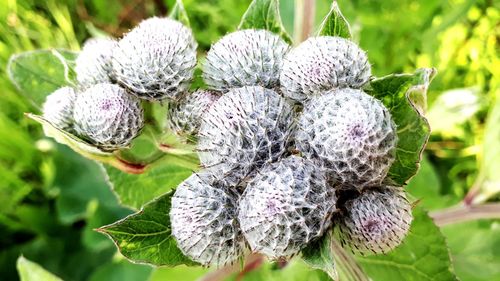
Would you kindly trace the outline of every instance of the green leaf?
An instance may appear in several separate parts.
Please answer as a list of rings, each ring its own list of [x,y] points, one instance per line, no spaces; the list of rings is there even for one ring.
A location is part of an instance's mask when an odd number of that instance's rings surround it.
[[[148,281],[154,281],[177,280],[194,280],[192,281],[198,280],[202,280],[203,276],[209,273],[209,269],[205,267],[196,267],[180,265],[173,268],[165,267],[156,268],[152,274]]]
[[[128,174],[110,166],[104,165],[107,175],[107,179],[110,185],[118,196],[121,204],[132,208],[137,209],[147,202],[175,188],[178,184],[191,175],[193,170],[198,168],[198,164],[194,159],[190,160],[180,156],[169,155],[165,155],[162,159],[157,161],[149,166],[144,173],[138,174]]]
[[[500,96],[498,96],[494,105],[488,115],[485,128],[484,137],[482,156],[482,160],[480,164],[480,176],[481,184],[479,184],[480,191],[473,197],[473,203],[475,204],[487,201],[490,198],[500,193],[500,146]]]
[[[114,247],[109,239],[93,230],[103,225],[112,223],[132,213],[131,210],[117,205],[113,206],[109,206],[104,202],[101,203],[97,200],[91,200],[87,206],[87,220],[82,235],[82,244],[87,248],[94,251],[98,251],[109,248]],[[110,191],[108,187],[108,191]]]
[[[442,185],[440,181],[439,176],[432,163],[424,155],[420,164],[420,168],[417,174],[411,180],[405,188],[407,191],[419,201],[419,206],[423,207],[427,210],[434,210],[450,206],[458,203],[462,199],[452,194],[447,194],[442,189]]]
[[[333,280],[358,281],[368,281],[369,279],[363,270],[353,257],[342,248],[340,244],[334,236],[333,231],[331,231],[302,251],[303,260],[310,266],[313,268],[322,270],[327,273],[329,277]]]
[[[28,260],[22,256],[20,256],[17,261],[17,267],[20,277],[20,281],[61,281],[63,280],[47,271],[39,265],[35,263]]]
[[[119,259],[121,260],[111,262],[106,264],[99,268],[90,276],[89,281],[127,281],[148,280],[153,270],[150,266],[138,264],[134,264],[127,261],[123,259]]]
[[[171,235],[171,230],[169,214],[171,205],[171,199],[173,190],[144,206],[142,210],[123,219],[115,223],[103,227],[97,230],[108,235],[115,243],[121,253],[133,262],[145,263],[157,266],[174,266],[183,264],[188,265],[195,265],[195,263],[185,256],[182,253],[178,248],[175,240]]]
[[[500,246],[500,228],[497,221],[476,220],[458,224],[451,224],[443,227],[443,232],[447,239],[457,275],[463,281],[479,281],[500,280]]]
[[[262,265],[249,271],[244,271],[243,274],[236,272],[230,276],[224,278],[224,280],[231,281],[238,281],[242,280],[247,281],[290,281],[327,281],[331,280],[328,275],[320,270],[312,270],[302,259],[292,258],[283,268],[283,264],[268,262],[264,261]],[[179,280],[177,279],[162,279],[165,280]],[[161,280],[153,280],[157,281]]]
[[[408,235],[400,246],[386,255],[375,255],[366,257],[354,256],[342,249],[333,235],[326,235],[320,240],[303,251],[303,258],[310,266],[326,271],[335,280],[347,280],[351,281],[366,280],[447,280],[457,280],[453,271],[445,239],[439,229],[425,211],[420,208],[416,208],[413,213],[414,219]],[[330,274],[336,270],[340,279],[336,279],[336,275]]]
[[[341,12],[338,5],[337,1],[333,1],[330,10],[323,20],[319,29],[318,34],[320,36],[337,36],[342,37],[351,40],[352,36],[349,24]]]
[[[291,38],[288,34],[283,26],[279,10],[279,0],[253,0],[244,14],[240,23],[237,29],[265,29],[275,33],[281,36],[287,43],[291,44],[292,42]]]
[[[53,125],[48,121],[41,116],[29,113],[27,113],[26,116],[31,119],[41,124],[43,127],[45,135],[54,139],[59,143],[67,145],[75,151],[84,156],[91,159],[102,160],[112,157],[112,153],[104,151],[95,146],[94,146],[74,135],[58,128]]]
[[[388,177],[398,184],[403,185],[418,171],[422,153],[430,134],[430,127],[426,119],[423,114],[426,106],[426,95],[428,87],[436,72],[435,69],[419,69],[413,74],[394,74],[373,80],[367,90],[369,94],[382,101],[389,110],[393,119],[397,126],[398,141],[396,151],[396,159],[389,171]]]
[[[105,180],[100,166],[96,163],[82,157],[68,147],[61,145],[57,145],[57,153],[54,153],[55,177],[52,185],[56,189],[55,193],[57,193],[56,204],[58,219],[65,224],[71,224],[78,220],[88,218],[88,207],[90,202],[95,201],[100,202],[99,206],[106,209],[114,209],[119,207],[116,197],[107,184]],[[117,220],[116,219],[104,222],[98,226]],[[97,219],[93,217],[90,219]]]
[[[302,257],[305,262],[312,268],[319,269],[324,271],[334,280],[338,280],[338,273],[335,267],[335,263],[334,256],[331,245],[332,234],[328,233],[324,237],[313,243],[307,247],[302,251]]]
[[[176,0],[176,2],[171,11],[169,15],[169,17],[178,21],[179,21],[185,25],[185,26],[190,27],[190,22],[187,14],[184,7],[182,0]]]
[[[45,100],[46,96],[53,92],[59,88],[70,84],[74,77],[74,73],[71,66],[76,58],[78,53],[66,50],[40,50],[21,53],[11,57],[7,67],[7,71],[10,79],[15,85],[19,91],[40,108]]]
[[[413,213],[414,217],[408,236],[398,248],[385,255],[377,255],[365,257],[356,257],[364,270],[372,280],[376,281],[381,280],[405,280],[409,281],[416,280],[420,281],[427,280],[440,280],[438,281],[458,280],[454,274],[446,242],[444,237],[427,213],[420,208],[416,208]]]

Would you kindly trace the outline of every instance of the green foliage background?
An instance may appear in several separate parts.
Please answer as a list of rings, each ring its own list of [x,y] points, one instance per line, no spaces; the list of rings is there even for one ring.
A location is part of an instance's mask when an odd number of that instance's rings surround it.
[[[39,125],[23,116],[24,112],[36,112],[36,107],[18,93],[7,77],[6,66],[11,54],[34,49],[59,47],[77,50],[86,38],[106,33],[119,36],[145,17],[167,14],[174,1],[131,1],[68,0],[64,1],[0,0],[0,127],[0,280],[18,280],[25,270],[44,270],[30,260],[65,280],[194,280],[206,273],[208,269],[180,267],[152,269],[148,266],[131,264],[119,255],[111,241],[93,229],[115,221],[132,212],[120,206],[105,182],[101,168],[94,162],[84,159],[66,147],[44,137]],[[499,201],[500,182],[500,2],[489,0],[428,0],[346,1],[340,0],[339,4],[353,31],[353,36],[368,53],[374,74],[378,76],[401,72],[413,72],[415,68],[435,66],[439,73],[429,88],[427,116],[433,130],[419,173],[406,188],[414,197],[421,200],[420,205],[434,211],[458,204],[472,188],[478,203]],[[448,225],[442,228],[450,248],[456,274],[463,280],[500,280],[500,225],[498,220],[478,220],[470,222]],[[235,30],[250,0],[183,0],[202,54],[209,49],[209,45],[228,32]],[[244,280],[326,280],[325,273],[310,270],[303,262],[296,260],[281,271],[275,265],[268,264],[246,275]],[[286,29],[293,35],[294,13],[292,0],[282,0],[280,7],[282,19]],[[316,0],[316,27],[329,10],[330,0]],[[16,260],[21,254],[27,258],[18,260],[19,275],[16,270]]]

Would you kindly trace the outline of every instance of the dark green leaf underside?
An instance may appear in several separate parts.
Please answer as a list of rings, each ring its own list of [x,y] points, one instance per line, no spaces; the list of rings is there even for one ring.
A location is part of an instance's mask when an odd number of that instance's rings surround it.
[[[121,253],[133,262],[145,263],[157,266],[174,266],[183,264],[188,265],[197,265],[184,255],[177,246],[175,239],[171,235],[170,220],[169,215],[173,191],[171,191],[144,206],[142,210],[115,223],[100,228],[99,231],[108,235],[115,243]]]

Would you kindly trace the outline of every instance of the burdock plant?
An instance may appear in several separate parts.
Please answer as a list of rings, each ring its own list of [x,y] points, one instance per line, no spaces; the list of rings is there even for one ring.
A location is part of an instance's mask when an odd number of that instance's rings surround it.
[[[182,3],[178,0],[171,16],[146,19],[122,37],[89,41],[79,54],[65,50],[43,51],[18,55],[10,59],[9,70],[14,82],[23,89],[25,65],[34,56],[42,56],[54,70],[46,73],[67,82],[47,90],[42,116],[31,114],[27,115],[42,124],[47,135],[68,146],[84,156],[102,163],[108,180],[123,205],[140,211],[114,223],[97,229],[114,240],[121,254],[132,261],[159,266],[179,265],[225,267],[245,260],[249,253],[284,264],[292,258],[301,258],[312,267],[326,271],[333,279],[355,277],[361,280],[379,278],[370,264],[405,264],[404,268],[412,268],[427,255],[414,248],[427,243],[426,235],[434,237],[435,247],[445,258],[441,274],[452,277],[446,247],[441,244],[441,235],[428,216],[405,191],[404,187],[418,169],[421,153],[429,134],[429,127],[422,110],[427,88],[435,72],[431,69],[419,69],[415,73],[372,77],[368,54],[357,44],[335,1],[316,34],[302,42],[292,42],[281,22],[277,0],[254,0],[243,17],[239,28],[217,40],[206,54],[199,52]],[[384,276],[405,277],[403,272],[387,265]],[[434,270],[419,263],[418,270],[426,276],[433,276]],[[200,88],[191,89],[193,79]],[[201,74],[195,75],[198,60]],[[428,228],[428,233],[411,234]],[[76,58],[76,78],[72,68]],[[360,255],[372,254],[357,261]]]

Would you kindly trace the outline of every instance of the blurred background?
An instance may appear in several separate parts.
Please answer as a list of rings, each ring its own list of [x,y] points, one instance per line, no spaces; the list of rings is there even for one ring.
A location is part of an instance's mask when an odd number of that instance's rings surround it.
[[[77,155],[69,149],[45,138],[39,125],[24,117],[23,113],[37,110],[10,82],[5,68],[11,54],[35,49],[56,47],[76,50],[89,37],[107,34],[119,37],[144,18],[168,14],[175,1],[155,0],[130,0],[112,1],[90,0],[43,1],[29,0],[0,0],[0,280],[19,280],[15,262],[21,254],[65,280],[194,280],[207,273],[206,269],[181,267],[153,269],[145,265],[134,265],[120,257],[110,239],[92,230],[123,217],[132,211],[120,206],[105,182],[99,166]],[[411,72],[420,67],[436,67],[438,71],[429,91],[427,115],[433,131],[422,161],[421,170],[407,188],[426,208],[439,214],[440,210],[458,204],[464,200],[479,203],[500,201],[500,0],[391,0],[381,1],[359,0],[340,0],[338,4],[351,25],[355,40],[368,52],[374,75],[379,76],[401,72]],[[447,238],[457,275],[463,280],[500,280],[500,220],[485,219],[444,225],[442,229]],[[242,15],[248,6],[250,0],[183,0],[199,45],[200,57],[221,36],[236,29]],[[325,276],[309,269],[297,260],[281,271],[270,264],[246,275],[244,280],[323,280]],[[281,16],[287,30],[292,34],[294,27],[294,0],[281,0]],[[329,10],[330,0],[316,0],[315,28]]]

